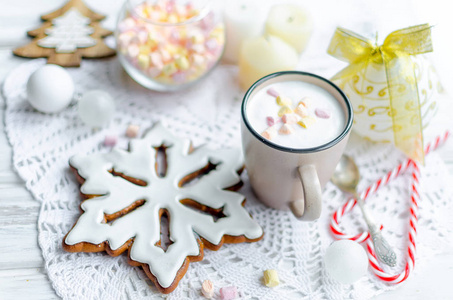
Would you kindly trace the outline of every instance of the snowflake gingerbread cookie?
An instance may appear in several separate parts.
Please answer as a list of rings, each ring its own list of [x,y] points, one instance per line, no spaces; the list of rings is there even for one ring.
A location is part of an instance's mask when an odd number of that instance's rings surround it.
[[[131,265],[142,267],[147,275],[162,293],[169,293],[175,289],[179,281],[186,272],[190,262],[202,260],[203,254],[203,247],[216,251],[225,243],[254,242],[260,240],[263,235],[262,228],[255,222],[244,208],[245,197],[235,191],[242,185],[239,174],[243,167],[242,157],[239,149],[210,150],[203,146],[193,150],[190,141],[176,138],[159,122],[148,132],[144,138],[131,141],[129,150],[114,149],[109,153],[102,153],[87,155],[76,155],[70,159],[70,165],[76,173],[81,184],[81,192],[85,199],[81,204],[82,214],[63,240],[63,248],[70,252],[96,252],[105,251],[114,257],[127,250]],[[168,235],[162,225],[168,222]]]

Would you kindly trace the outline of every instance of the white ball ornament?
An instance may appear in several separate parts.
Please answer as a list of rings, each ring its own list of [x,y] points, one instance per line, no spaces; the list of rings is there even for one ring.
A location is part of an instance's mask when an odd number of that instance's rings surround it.
[[[44,113],[53,113],[61,111],[69,105],[73,98],[74,92],[74,83],[71,77],[65,69],[56,65],[46,65],[33,72],[27,81],[27,98],[29,103],[37,110]]]
[[[94,127],[100,127],[108,123],[111,119],[115,111],[115,104],[113,98],[106,92],[99,90],[93,90],[84,94],[81,98],[78,103],[78,112],[79,116],[84,123],[89,126]]]
[[[342,240],[334,242],[330,245],[325,254],[324,259],[325,268],[328,274],[334,279],[341,283],[348,284],[353,283],[365,275],[368,267],[368,259],[365,250],[356,242],[349,240]]]

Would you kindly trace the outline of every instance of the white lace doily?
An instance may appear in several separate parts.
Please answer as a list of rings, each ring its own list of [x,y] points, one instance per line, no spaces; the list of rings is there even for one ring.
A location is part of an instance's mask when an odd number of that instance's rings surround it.
[[[42,203],[38,226],[39,238],[49,277],[57,293],[65,299],[71,299],[81,295],[91,298],[158,298],[162,297],[139,268],[128,266],[125,256],[113,258],[104,253],[91,254],[63,252],[61,245],[62,239],[79,215],[79,186],[68,166],[68,158],[74,154],[110,150],[102,145],[103,138],[109,132],[120,136],[119,146],[126,147],[128,139],[124,135],[127,124],[140,124],[142,129],[149,128],[157,119],[164,119],[174,133],[180,136],[191,138],[195,144],[208,143],[211,147],[240,146],[239,118],[240,92],[235,88],[236,68],[221,66],[202,83],[187,91],[171,94],[159,94],[142,89],[125,77],[115,59],[105,61],[85,63],[82,68],[69,70],[80,92],[95,88],[107,90],[117,100],[117,113],[109,127],[99,131],[91,131],[77,118],[76,107],[69,108],[58,114],[47,115],[36,112],[27,103],[25,97],[25,84],[29,74],[43,64],[43,60],[30,61],[17,68],[5,81],[4,92],[7,103],[5,118],[7,133],[13,149],[14,166],[36,199]],[[245,185],[241,191],[247,196],[247,209],[266,231],[262,241],[250,244],[226,245],[216,252],[207,250],[203,262],[192,263],[177,289],[167,297],[173,299],[198,298],[202,280],[209,278],[218,286],[235,285],[244,299],[365,299],[394,287],[378,281],[371,273],[353,285],[340,285],[328,278],[323,269],[323,253],[333,239],[328,230],[328,222],[333,211],[345,201],[345,197],[332,184],[328,184],[324,193],[324,210],[320,221],[309,223],[298,222],[289,213],[266,208],[255,199],[244,175]],[[420,271],[423,259],[442,249],[450,235],[451,191],[445,190],[451,180],[441,159],[434,152],[428,156],[426,167],[422,171],[422,186],[424,190],[420,207],[419,240],[416,272]],[[386,238],[399,249],[399,258],[405,254],[409,199],[409,176],[403,176],[384,188],[367,202],[377,219],[383,221]],[[363,176],[362,188],[371,183],[397,164],[403,157],[390,145],[374,145],[352,136],[348,152],[356,157]],[[261,283],[262,271],[270,268],[278,270],[282,284],[271,290]],[[358,210],[345,217],[344,226],[351,232],[363,230],[365,226]],[[397,269],[404,266],[402,259]]]
[[[48,275],[57,294],[66,299],[84,298],[91,299],[161,299],[199,299],[202,280],[211,279],[217,287],[228,285],[237,285],[241,299],[366,299],[395,287],[381,282],[370,272],[353,285],[339,285],[329,278],[323,269],[323,254],[333,239],[328,229],[331,213],[346,200],[342,193],[329,182],[325,190],[322,216],[317,222],[305,223],[295,220],[290,213],[269,209],[258,202],[252,194],[245,174],[243,192],[247,197],[246,208],[265,230],[265,236],[260,242],[249,244],[224,245],[219,251],[205,251],[205,257],[201,262],[191,263],[187,272],[174,292],[167,296],[160,295],[140,268],[128,266],[126,256],[112,257],[106,254],[67,253],[62,250],[61,241],[79,215],[79,186],[68,166],[68,158],[77,153],[110,151],[101,144],[106,134],[119,134],[119,147],[126,147],[128,140],[123,134],[129,124],[139,124],[142,132],[159,119],[164,119],[170,130],[179,136],[192,139],[195,145],[206,143],[213,148],[227,146],[240,147],[240,106],[242,95],[237,86],[237,67],[219,66],[206,80],[187,90],[170,94],[154,93],[140,87],[125,75],[115,58],[101,61],[84,61],[80,69],[68,69],[79,92],[97,89],[108,91],[116,100],[117,108],[115,118],[108,127],[98,131],[89,130],[77,117],[76,107],[71,107],[58,114],[47,115],[36,112],[26,103],[25,86],[29,74],[44,64],[44,60],[34,60],[21,65],[8,76],[3,87],[4,97],[7,103],[5,114],[6,131],[13,150],[13,165],[24,180],[27,188],[42,205],[38,221],[39,241]],[[426,167],[422,169],[422,188],[415,273],[423,272],[423,259],[442,250],[452,236],[452,191],[446,189],[452,181],[442,161],[435,152],[427,156]],[[361,7],[361,14],[341,25],[363,32],[373,32],[375,9],[364,9],[360,0],[329,4],[337,17],[323,19],[326,30],[314,36],[301,62],[301,69],[327,76],[332,75],[344,65],[324,53],[341,13]],[[404,257],[407,241],[409,190],[409,175],[398,178],[367,201],[372,212],[384,225],[384,234],[397,249],[398,257]],[[365,187],[394,167],[403,157],[392,145],[374,145],[352,136],[348,151],[356,158],[363,176],[361,187]],[[344,218],[343,226],[351,233],[366,229],[360,213],[355,210]],[[260,282],[264,269],[278,269],[281,285],[272,289],[266,287]],[[402,28],[401,24],[386,24],[391,29]],[[401,259],[395,272],[399,272],[405,263]],[[319,11],[326,11],[322,0],[318,6]]]

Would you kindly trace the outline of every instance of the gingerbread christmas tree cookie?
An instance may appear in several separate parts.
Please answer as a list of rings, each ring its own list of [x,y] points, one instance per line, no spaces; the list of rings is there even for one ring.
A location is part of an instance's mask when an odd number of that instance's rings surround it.
[[[102,38],[112,34],[112,32],[101,27],[98,22],[105,17],[95,13],[85,6],[82,0],[70,0],[65,6],[51,13],[41,17],[45,22],[42,27],[28,32],[28,35],[35,38],[32,42],[22,47],[16,48],[13,52],[15,55],[33,58],[44,57],[48,57],[48,63],[57,64],[64,67],[79,67],[82,58],[98,58],[111,56],[115,54],[114,50],[105,45]]]
[[[235,191],[242,185],[239,174],[243,167],[242,157],[239,149],[229,149],[211,150],[203,146],[192,150],[190,141],[177,138],[158,122],[146,135],[143,139],[136,139],[131,142],[128,151],[116,149],[109,153],[92,154],[87,156],[77,155],[71,158],[70,163],[82,184],[81,192],[85,199],[81,205],[82,214],[63,241],[63,249],[72,252],[94,252],[105,251],[114,257],[128,250],[129,262],[135,266],[141,266],[147,275],[161,292],[168,293],[174,290],[189,266],[189,262],[198,261],[203,258],[203,248],[217,250],[225,243],[253,242],[262,239],[263,231],[244,208],[245,197]]]

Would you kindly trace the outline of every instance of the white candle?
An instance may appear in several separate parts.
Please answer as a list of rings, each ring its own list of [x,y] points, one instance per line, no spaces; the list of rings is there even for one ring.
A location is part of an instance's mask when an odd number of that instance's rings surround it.
[[[266,33],[274,35],[279,37],[295,48],[300,53],[305,49],[313,29],[313,23],[310,13],[297,5],[291,4],[282,4],[271,7],[266,23]]]
[[[261,4],[260,6],[255,2],[243,0],[231,0],[227,2],[224,11],[224,20],[226,28],[226,44],[223,57],[224,61],[233,64],[237,64],[239,59],[240,48],[243,41],[249,38],[261,35],[264,28],[266,14],[266,10]]]
[[[249,88],[253,83],[262,77],[274,72],[288,70],[293,70],[296,66],[298,62],[298,55],[295,49],[279,38],[272,36],[261,36],[246,40],[242,43],[239,62],[239,80],[241,88],[245,90]]]

